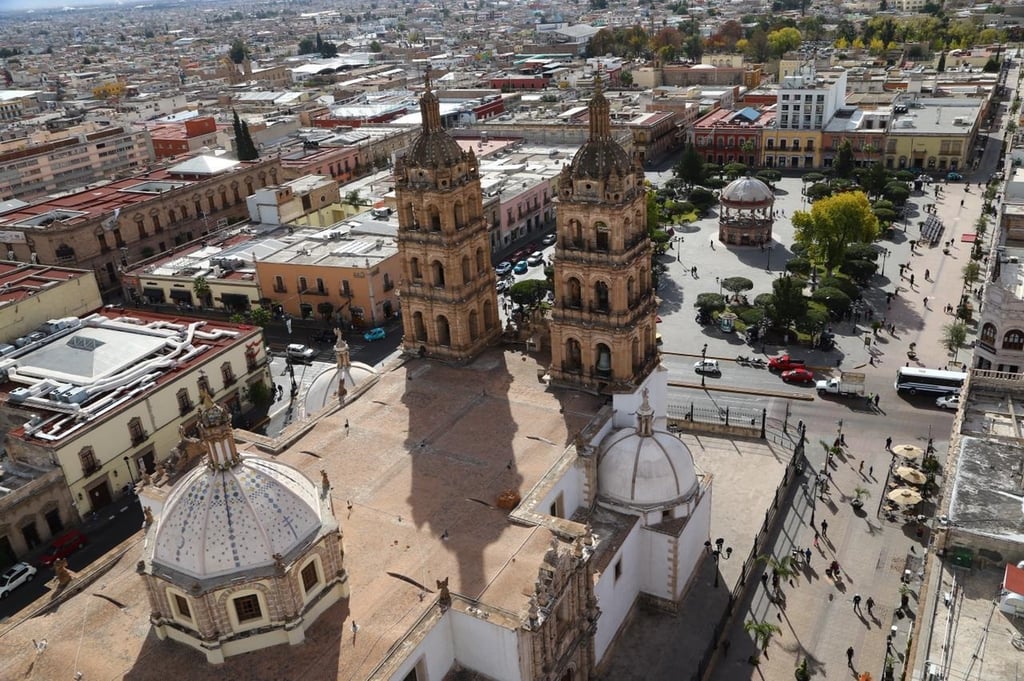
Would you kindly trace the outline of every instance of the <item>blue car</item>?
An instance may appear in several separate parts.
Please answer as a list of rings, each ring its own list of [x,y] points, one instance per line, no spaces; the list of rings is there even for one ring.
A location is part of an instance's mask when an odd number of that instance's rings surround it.
[[[380,340],[384,339],[386,334],[384,329],[380,327],[376,327],[364,333],[364,339],[369,342]]]
[[[513,268],[513,272],[518,275],[525,274],[528,270],[529,266],[527,260],[520,260],[515,264]]]
[[[959,181],[963,179],[962,175],[959,173],[954,171],[950,171],[952,172],[947,173],[946,179],[950,181]]]

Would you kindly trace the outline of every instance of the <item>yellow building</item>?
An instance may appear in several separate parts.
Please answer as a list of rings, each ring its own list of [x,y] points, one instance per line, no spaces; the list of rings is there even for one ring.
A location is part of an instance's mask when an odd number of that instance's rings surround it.
[[[377,325],[398,312],[397,284],[401,278],[402,269],[397,246],[392,238],[348,235],[339,230],[308,230],[295,231],[287,246],[257,261],[255,267],[262,298],[267,299],[272,307],[295,317],[310,318],[326,315],[360,327]]]
[[[821,166],[822,133],[821,129],[797,130],[789,129],[781,130],[774,126],[770,127],[766,126],[761,139],[763,143],[762,156],[767,167],[776,168],[816,168]]]
[[[914,107],[894,107],[894,116],[889,128],[884,157],[885,167],[892,169],[917,168],[926,171],[954,171],[969,168],[984,100],[963,98],[917,99]]]
[[[34,331],[51,319],[84,315],[103,306],[95,274],[92,271],[0,260],[0,339],[0,343],[9,343]]]

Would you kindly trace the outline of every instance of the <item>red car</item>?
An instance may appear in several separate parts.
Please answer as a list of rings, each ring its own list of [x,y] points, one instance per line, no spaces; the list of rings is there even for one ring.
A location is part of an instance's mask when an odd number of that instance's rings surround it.
[[[784,372],[793,369],[802,368],[804,364],[804,360],[794,358],[787,354],[784,355],[773,357],[769,360],[769,369],[771,370]]]
[[[815,380],[813,372],[805,368],[797,368],[782,372],[781,377],[784,382],[791,383],[811,383]]]
[[[65,558],[89,542],[85,534],[78,530],[71,530],[54,539],[52,546],[41,556],[40,563],[47,566],[53,565],[56,560],[60,558]]]

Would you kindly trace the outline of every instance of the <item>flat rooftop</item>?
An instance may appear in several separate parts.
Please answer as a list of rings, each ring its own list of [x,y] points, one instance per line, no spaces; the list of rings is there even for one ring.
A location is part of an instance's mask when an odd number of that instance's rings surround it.
[[[60,283],[93,275],[91,271],[45,265],[31,264],[12,261],[0,261],[0,307],[17,303],[27,299],[43,290],[50,288]]]

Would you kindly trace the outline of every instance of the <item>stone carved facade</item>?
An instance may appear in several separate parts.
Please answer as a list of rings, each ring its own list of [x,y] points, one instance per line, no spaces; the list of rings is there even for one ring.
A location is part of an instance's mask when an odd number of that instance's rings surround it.
[[[647,212],[643,173],[611,135],[609,105],[598,85],[590,104],[590,136],[569,165],[564,167],[557,181],[558,221],[554,279],[555,297],[551,326],[551,378],[554,383],[610,392],[631,391],[655,368],[658,357],[655,326],[657,306],[651,272],[651,244],[647,232]]]
[[[470,360],[500,334],[494,271],[491,263],[487,224],[484,219],[478,162],[472,150],[465,151],[442,129],[438,99],[431,90],[428,76],[426,90],[421,100],[423,128],[407,155],[396,164],[396,199],[399,222],[398,243],[403,265],[401,289],[403,344],[406,352],[457,362]]]
[[[591,677],[595,663],[594,634],[600,613],[593,590],[593,577],[591,564],[592,542],[588,527],[585,537],[578,537],[569,547],[555,537],[540,567],[534,593],[531,599],[529,618],[525,628],[533,633],[530,640],[533,669],[529,678],[539,681],[558,681],[565,679],[585,681]]]

